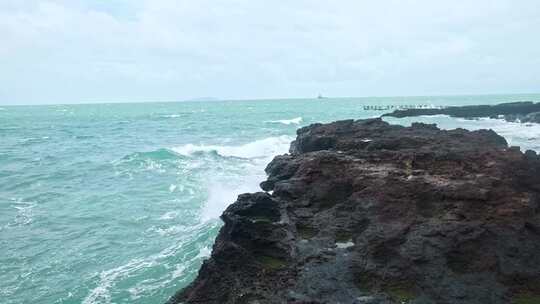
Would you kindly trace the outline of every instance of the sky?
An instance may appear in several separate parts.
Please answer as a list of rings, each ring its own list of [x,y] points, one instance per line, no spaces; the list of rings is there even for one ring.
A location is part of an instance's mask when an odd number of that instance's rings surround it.
[[[176,101],[210,97],[220,99],[308,98],[322,94],[326,96],[381,96],[539,93],[540,89],[540,3],[536,0],[380,0],[376,1],[354,0],[196,0],[0,0],[0,104],[88,103],[102,102]]]

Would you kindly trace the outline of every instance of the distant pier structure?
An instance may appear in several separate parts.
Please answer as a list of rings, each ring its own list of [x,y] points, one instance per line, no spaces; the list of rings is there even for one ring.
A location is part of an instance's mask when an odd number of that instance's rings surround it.
[[[415,104],[411,105],[364,105],[363,108],[366,111],[385,111],[394,110],[413,109],[436,109],[445,108],[442,106],[437,106],[425,104]]]

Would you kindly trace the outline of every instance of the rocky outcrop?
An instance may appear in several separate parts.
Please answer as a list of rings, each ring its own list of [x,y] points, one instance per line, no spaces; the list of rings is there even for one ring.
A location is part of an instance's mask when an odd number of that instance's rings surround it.
[[[540,123],[540,112],[533,112],[525,115],[519,114],[508,114],[503,116],[505,120],[509,121],[510,122],[533,123]]]
[[[452,117],[469,118],[487,117],[492,118],[503,118],[508,121],[515,122],[513,121],[540,123],[540,103],[526,102],[516,102],[512,103],[504,103],[496,105],[484,105],[462,106],[456,106],[437,109],[413,109],[397,110],[393,112],[382,115],[387,116],[400,118],[407,117],[411,117],[423,115],[448,115]]]
[[[172,298],[169,303],[499,303],[540,303],[540,157],[530,150],[523,154],[518,148],[508,147],[505,140],[492,131],[440,130],[436,126],[416,123],[409,127],[391,125],[379,119],[340,121],[328,124],[316,124],[299,129],[297,139],[292,143],[290,154],[276,157],[267,167],[268,179],[260,185],[266,192],[241,195],[222,215],[224,224],[216,240],[211,257],[204,262],[195,281]]]

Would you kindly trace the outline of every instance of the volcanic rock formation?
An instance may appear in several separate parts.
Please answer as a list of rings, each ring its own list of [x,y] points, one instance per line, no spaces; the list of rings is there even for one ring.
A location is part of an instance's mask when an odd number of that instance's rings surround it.
[[[533,151],[521,152],[517,147],[508,147],[505,140],[492,131],[440,130],[434,125],[416,123],[409,127],[391,125],[379,119],[340,121],[328,124],[315,124],[298,130],[298,138],[291,144],[290,154],[276,157],[267,167],[268,179],[260,185],[266,192],[241,195],[222,215],[224,224],[216,240],[211,257],[204,262],[195,281],[170,299],[170,303],[433,303],[517,303],[540,303],[540,157]]]
[[[400,118],[424,115],[448,115],[452,117],[469,118],[487,117],[492,118],[502,118],[511,122],[517,121],[525,123],[527,122],[540,123],[540,103],[526,102],[515,102],[511,103],[504,103],[496,105],[483,105],[461,106],[455,106],[443,108],[431,109],[411,109],[397,110],[393,112],[382,115]]]

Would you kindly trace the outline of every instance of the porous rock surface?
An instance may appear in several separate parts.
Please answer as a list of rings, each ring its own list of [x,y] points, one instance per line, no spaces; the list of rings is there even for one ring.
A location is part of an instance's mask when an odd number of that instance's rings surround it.
[[[445,303],[540,303],[540,158],[532,150],[522,154],[518,148],[508,147],[505,140],[492,131],[440,130],[433,125],[414,124],[410,127],[391,125],[379,119],[340,121],[328,124],[316,124],[300,129],[289,154],[276,157],[267,167],[268,179],[260,185],[266,192],[243,194],[222,215],[224,224],[216,240],[211,257],[204,262],[195,281],[170,299],[169,303]]]

